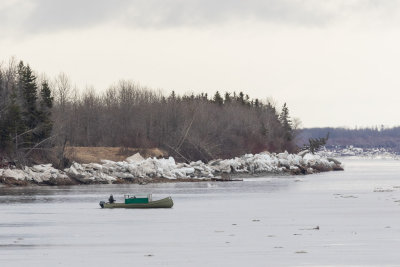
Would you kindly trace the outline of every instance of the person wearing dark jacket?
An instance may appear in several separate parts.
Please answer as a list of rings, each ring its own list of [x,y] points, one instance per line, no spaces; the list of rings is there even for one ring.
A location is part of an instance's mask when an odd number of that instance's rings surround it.
[[[112,194],[111,194],[109,198],[109,203],[112,204],[116,201],[115,200]]]

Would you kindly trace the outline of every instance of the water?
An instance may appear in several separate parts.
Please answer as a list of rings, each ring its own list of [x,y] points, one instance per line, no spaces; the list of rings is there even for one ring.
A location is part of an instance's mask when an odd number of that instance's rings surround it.
[[[288,176],[273,178],[249,178],[241,182],[220,183],[216,182],[138,185],[111,185],[52,187],[0,188],[0,266],[121,266],[125,265],[146,266],[366,266],[400,266],[400,161],[376,161],[348,160],[345,172],[332,172],[306,176]],[[111,192],[120,202],[124,193],[149,193],[154,193],[154,199],[171,195],[175,203],[174,208],[158,210],[101,209],[97,203],[101,200],[106,200]]]

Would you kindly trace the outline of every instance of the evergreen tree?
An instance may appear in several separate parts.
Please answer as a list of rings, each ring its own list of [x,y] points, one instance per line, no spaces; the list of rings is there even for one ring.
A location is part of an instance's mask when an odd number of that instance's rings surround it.
[[[213,99],[214,103],[215,103],[221,106],[223,105],[223,100],[219,92],[217,90],[216,92]]]
[[[51,115],[51,109],[53,105],[53,98],[51,95],[51,91],[47,81],[43,81],[40,93],[41,98],[40,99],[39,121],[40,128],[41,128],[38,135],[39,140],[42,140],[48,138],[51,134],[52,126],[52,122],[50,117]]]
[[[231,98],[230,93],[226,92],[225,95],[224,103],[231,103]]]
[[[51,109],[53,105],[53,98],[51,95],[51,91],[48,83],[45,79],[45,81],[43,81],[41,91],[40,93],[41,97],[41,101],[40,105],[43,106],[44,106],[49,109]]]
[[[208,94],[206,93],[201,93],[200,95],[200,99],[203,100],[208,101]]]
[[[175,101],[176,99],[176,95],[175,91],[172,91],[169,97],[167,98],[170,100]]]
[[[280,115],[279,117],[284,133],[284,137],[286,141],[292,141],[293,139],[293,132],[292,123],[289,116],[289,111],[287,106],[285,102]]]
[[[244,93],[242,92],[240,92],[238,97],[237,100],[237,101],[243,105],[245,104]]]
[[[37,126],[39,121],[39,113],[37,107],[37,90],[36,77],[33,73],[29,65],[25,66],[22,61],[19,64],[18,69],[19,87],[22,105],[22,116],[24,124],[25,131],[33,130],[27,133],[23,136],[24,142],[24,146],[28,146],[34,142],[38,141],[38,137],[34,135],[34,130]]]

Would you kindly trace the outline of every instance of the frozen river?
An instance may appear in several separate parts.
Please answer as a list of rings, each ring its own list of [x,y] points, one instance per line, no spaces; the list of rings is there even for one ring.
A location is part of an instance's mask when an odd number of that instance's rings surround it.
[[[0,188],[0,266],[203,266],[400,266],[400,161],[378,161],[346,160],[344,172],[331,172],[314,175],[255,178],[246,179],[242,182],[219,183],[215,182],[137,185],[110,185],[54,187]],[[111,192],[121,202],[123,193],[153,193],[154,199],[171,195],[175,204],[172,209],[155,210],[101,209],[97,202],[107,199]]]

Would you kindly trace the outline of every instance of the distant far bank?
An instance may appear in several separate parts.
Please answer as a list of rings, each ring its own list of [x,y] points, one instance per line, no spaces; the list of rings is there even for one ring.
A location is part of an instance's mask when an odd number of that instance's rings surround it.
[[[400,127],[393,127],[389,128],[381,127],[359,128],[354,129],[344,128],[325,127],[321,128],[309,128],[301,129],[296,139],[296,142],[298,146],[308,143],[308,138],[318,138],[326,136],[329,132],[329,138],[326,145],[327,149],[344,148],[351,146],[366,149],[378,149],[383,148],[391,152],[398,154],[400,153]]]

